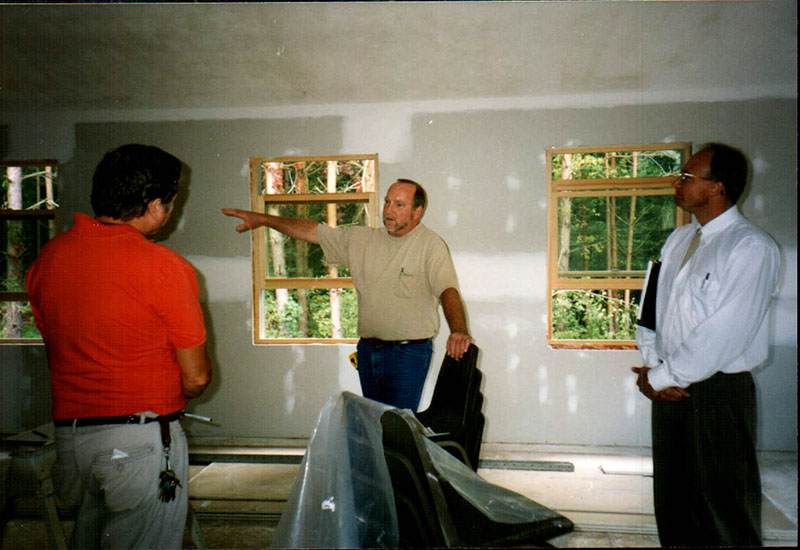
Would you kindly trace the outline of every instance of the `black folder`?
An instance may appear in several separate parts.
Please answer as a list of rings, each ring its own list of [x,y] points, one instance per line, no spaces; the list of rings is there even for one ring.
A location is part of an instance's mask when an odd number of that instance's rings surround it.
[[[661,262],[657,260],[653,260],[648,264],[648,269],[643,288],[643,292],[640,303],[638,325],[656,331],[656,299],[658,283],[658,278],[661,266]]]

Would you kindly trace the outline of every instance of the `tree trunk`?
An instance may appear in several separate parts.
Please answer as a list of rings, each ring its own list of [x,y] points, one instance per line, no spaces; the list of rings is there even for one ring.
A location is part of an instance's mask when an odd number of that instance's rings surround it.
[[[270,250],[270,255],[272,262],[272,276],[276,278],[285,278],[287,273],[283,237],[281,233],[272,229],[268,229],[268,239]],[[266,190],[267,194],[281,194],[284,192],[283,185],[283,176],[281,163],[273,162],[275,163],[268,163],[266,173]],[[276,312],[282,311],[288,302],[288,289],[284,288],[275,289],[276,303]],[[267,208],[267,214],[277,216],[281,215],[280,206],[271,204]],[[285,327],[281,326],[281,333],[286,333]]]
[[[342,337],[341,306],[341,289],[332,289],[329,291],[330,311],[331,337],[337,339]],[[336,193],[337,169],[337,165],[335,161],[327,161],[327,193]],[[337,221],[336,204],[330,202],[327,206],[327,224],[331,227],[337,227]],[[338,278],[338,268],[335,264],[328,265],[328,276],[332,278]]]
[[[56,208],[56,204],[54,199],[53,182],[53,174],[51,166],[46,166],[45,170],[46,202],[46,207],[48,210],[52,210]],[[48,234],[50,240],[56,236],[56,227],[54,218],[48,221]]]
[[[368,160],[364,162],[362,178],[362,192],[376,192],[376,169],[374,160]],[[370,203],[367,203],[363,206],[365,214],[366,223],[368,226],[371,220]],[[379,210],[379,206],[375,207]]]
[[[23,239],[23,220],[8,220],[7,225],[7,259],[5,291],[24,291],[24,272],[22,258],[24,246]],[[3,337],[8,338],[22,338],[22,306],[20,302],[9,301],[5,303],[5,314],[3,318]],[[7,193],[8,208],[14,210],[23,210],[22,183],[22,167],[7,167],[7,178],[9,182]]]
[[[606,224],[607,230],[606,234],[607,248],[607,270],[618,270],[618,245],[616,217],[616,197],[612,196],[606,198]],[[618,328],[618,305],[616,301],[617,294],[614,289],[608,289],[607,294],[608,330],[609,338],[615,338]],[[606,153],[606,177],[610,177],[610,170],[616,167],[616,160],[613,156],[609,165],[609,155]]]
[[[570,244],[572,216],[572,204],[570,198],[560,198],[558,202],[559,230],[559,245],[557,266],[558,272],[566,272],[569,268]],[[561,175],[561,179],[566,180],[571,179],[572,169],[572,154],[564,154]]]
[[[634,232],[636,221],[637,195],[632,195],[630,203],[628,225],[626,263],[625,271],[631,271],[632,267]],[[624,301],[625,311],[630,311],[630,306],[631,292],[629,288],[624,291]],[[633,151],[633,170],[632,177],[638,177],[638,152]],[[626,315],[624,319],[625,323],[624,329],[627,333],[630,329],[630,318]]]
[[[298,322],[298,330],[303,337],[309,337],[309,324],[308,289],[297,289],[297,298],[300,312]],[[308,277],[308,243],[297,239],[296,246],[296,265],[298,277]],[[308,181],[307,166],[305,162],[301,162],[297,164],[297,194],[304,194],[308,193]],[[305,219],[308,217],[308,206],[300,203],[297,207],[297,212],[298,218]]]

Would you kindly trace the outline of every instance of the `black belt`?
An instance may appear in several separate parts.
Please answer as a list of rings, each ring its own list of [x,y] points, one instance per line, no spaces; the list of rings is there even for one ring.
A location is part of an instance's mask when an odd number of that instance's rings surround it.
[[[171,422],[179,419],[183,416],[183,411],[177,411],[167,415],[163,415],[155,417],[144,417],[140,414],[134,414],[121,416],[103,417],[94,417],[54,420],[54,427],[78,427],[93,426],[115,424],[132,424],[149,423],[163,419],[162,422]]]
[[[417,339],[395,340],[385,340],[374,338],[362,338],[362,340],[371,345],[376,346],[398,345],[413,344],[417,344],[427,342],[431,339],[429,338]]]

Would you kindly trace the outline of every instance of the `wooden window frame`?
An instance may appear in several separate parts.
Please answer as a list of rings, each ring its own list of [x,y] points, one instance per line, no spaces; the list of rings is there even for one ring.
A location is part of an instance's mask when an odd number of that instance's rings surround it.
[[[251,203],[252,210],[265,214],[269,204],[334,204],[358,202],[367,204],[369,209],[368,226],[377,228],[380,219],[379,184],[379,166],[377,154],[357,155],[261,157],[249,158]],[[265,163],[324,162],[328,161],[341,162],[349,160],[365,160],[374,162],[374,175],[372,189],[351,193],[303,194],[269,194],[260,192],[259,167]],[[358,338],[264,338],[262,327],[264,319],[263,302],[262,296],[264,291],[275,289],[339,289],[354,288],[352,277],[292,278],[269,277],[266,271],[266,241],[268,228],[260,227],[252,231],[252,268],[253,290],[252,297],[253,313],[253,344],[350,344],[358,342]]]
[[[691,153],[691,143],[677,142],[656,144],[550,148],[546,150],[547,191],[547,345],[554,349],[638,349],[634,340],[598,340],[580,339],[570,340],[553,338],[553,292],[557,290],[604,290],[608,289],[627,290],[642,290],[645,271],[618,272],[617,277],[576,279],[559,276],[558,269],[559,241],[558,200],[564,197],[576,198],[581,197],[635,196],[674,195],[672,184],[674,176],[572,180],[557,179],[553,177],[553,156],[561,154],[572,154],[672,150],[681,151],[681,167],[686,163]],[[690,222],[690,214],[676,205],[675,227]]]
[[[52,221],[54,234],[58,233],[58,206],[51,197],[47,197],[37,204],[22,210],[16,209],[0,208],[0,224],[9,221],[42,220]],[[55,175],[49,176],[51,189],[55,184],[55,180],[58,176],[59,162],[55,159],[27,159],[23,160],[10,160],[0,162],[0,170],[5,170],[10,167],[32,167],[55,168]],[[8,291],[0,290],[0,303],[11,302],[29,302],[29,294],[25,291]],[[0,338],[0,345],[43,344],[43,338]],[[38,209],[43,205],[45,209]]]

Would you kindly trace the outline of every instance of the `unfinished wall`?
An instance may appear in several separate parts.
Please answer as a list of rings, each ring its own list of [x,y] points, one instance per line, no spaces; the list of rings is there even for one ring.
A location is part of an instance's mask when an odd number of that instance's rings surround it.
[[[423,181],[432,199],[424,222],[443,236],[452,250],[476,343],[482,348],[487,441],[649,446],[649,403],[637,392],[629,367],[639,363],[638,351],[553,351],[546,347],[545,245],[546,235],[545,148],[554,146],[721,140],[743,148],[753,160],[754,179],[741,204],[744,214],[777,238],[785,259],[774,315],[769,363],[758,371],[760,448],[794,450],[797,443],[797,182],[796,3],[774,2],[658,2],[298,3],[0,8],[3,110],[0,114],[0,159],[57,158],[61,164],[62,223],[69,225],[72,211],[89,212],[90,175],[105,150],[132,141],[156,144],[179,156],[189,167],[189,179],[167,243],[197,268],[215,372],[212,387],[189,407],[216,419],[216,426],[185,423],[194,438],[252,442],[308,436],[327,397],[343,390],[358,391],[358,379],[347,359],[354,346],[255,346],[251,344],[250,239],[233,231],[236,221],[219,214],[222,206],[248,207],[248,156],[379,153],[381,190],[399,176]],[[0,433],[17,431],[49,420],[49,379],[43,346],[0,346]],[[444,335],[436,340],[432,381],[443,355]]]
[[[431,201],[424,222],[447,239],[454,257],[475,341],[482,349],[487,441],[619,445],[649,445],[649,403],[637,392],[629,367],[639,363],[638,351],[553,351],[545,345],[546,314],[545,291],[546,205],[544,150],[552,146],[643,143],[667,141],[725,141],[743,148],[753,159],[754,179],[741,205],[743,213],[779,240],[785,260],[781,291],[775,307],[772,352],[768,366],[758,372],[761,449],[796,449],[796,224],[796,101],[777,100],[580,107],[580,102],[547,109],[539,105],[475,103],[344,106],[293,111],[289,116],[268,112],[218,111],[218,118],[172,120],[169,112],[128,115],[131,121],[78,119],[61,123],[56,134],[69,136],[69,142],[59,141],[48,154],[62,159],[63,221],[71,211],[89,212],[88,194],[92,171],[106,149],[131,141],[157,145],[180,157],[191,169],[189,187],[167,244],[192,262],[198,272],[215,373],[211,388],[189,407],[218,421],[216,427],[187,422],[189,433],[194,437],[257,441],[308,436],[327,397],[342,390],[358,391],[358,378],[346,358],[355,346],[251,345],[250,237],[233,231],[236,221],[219,214],[222,206],[249,207],[247,157],[258,155],[379,153],[381,190],[398,177],[411,177],[426,184]],[[7,360],[13,360],[19,372],[17,385],[46,373],[43,352],[21,354],[0,347],[6,400]],[[17,143],[24,143],[42,128],[12,127]],[[445,337],[436,339],[434,367],[441,362]],[[47,409],[44,395],[38,395],[40,412]]]

